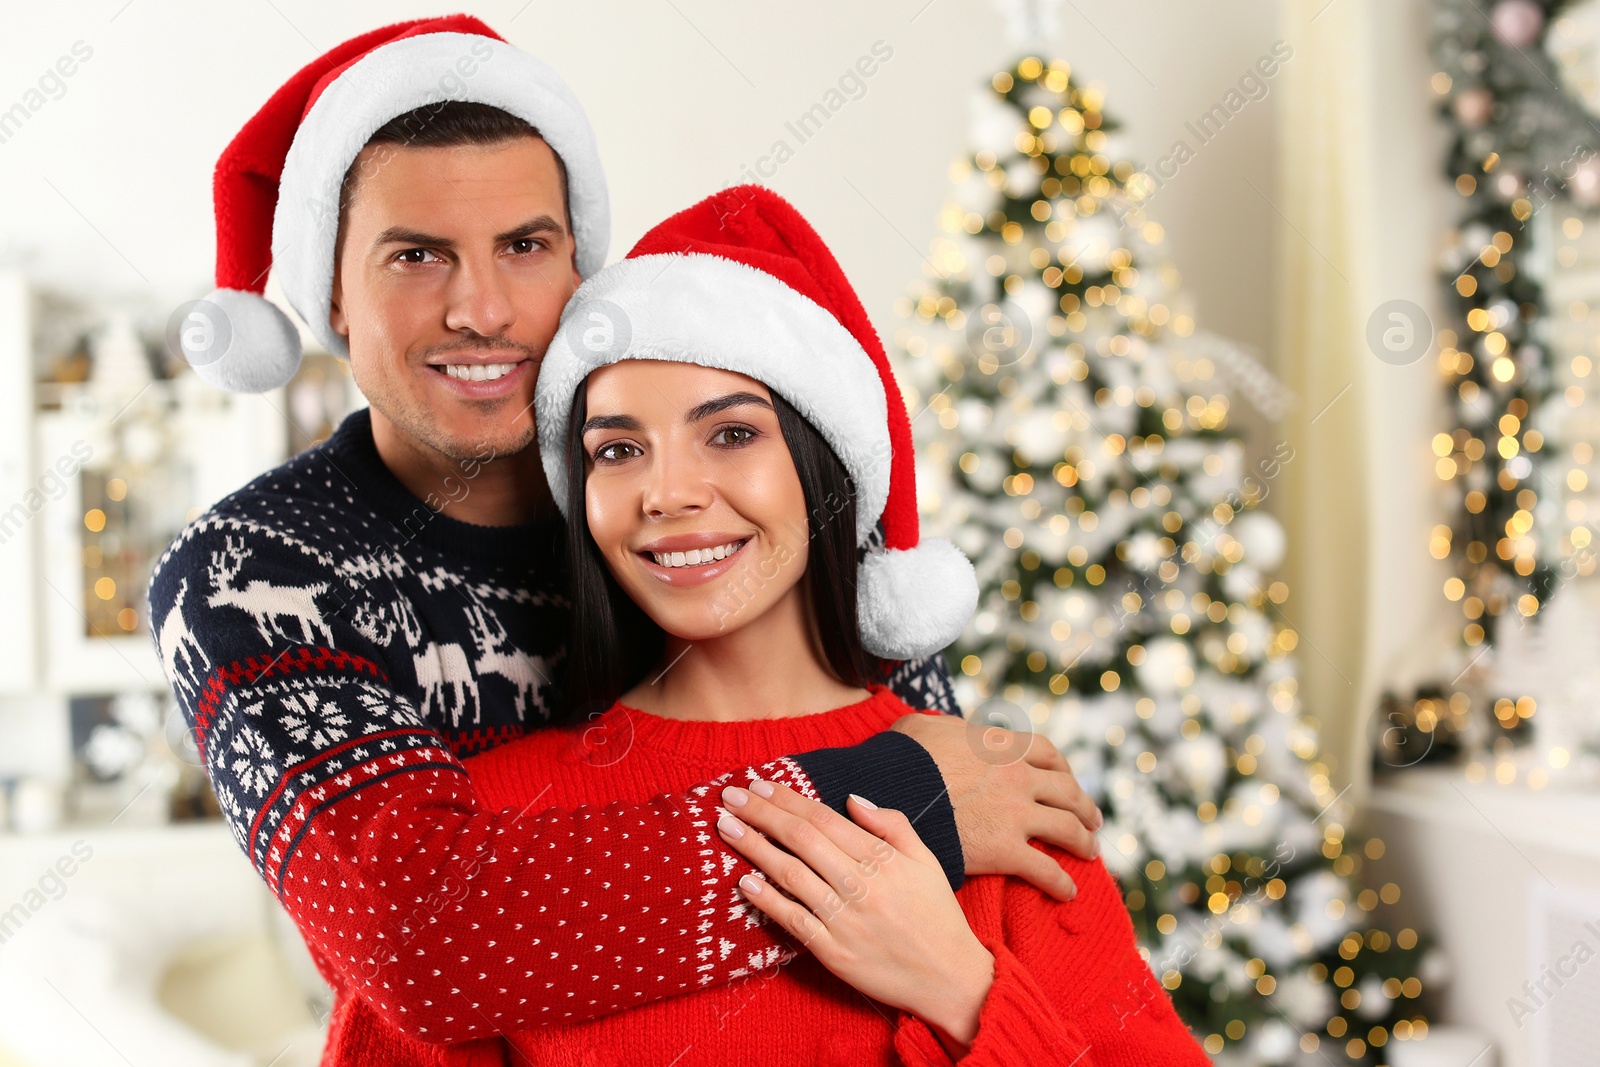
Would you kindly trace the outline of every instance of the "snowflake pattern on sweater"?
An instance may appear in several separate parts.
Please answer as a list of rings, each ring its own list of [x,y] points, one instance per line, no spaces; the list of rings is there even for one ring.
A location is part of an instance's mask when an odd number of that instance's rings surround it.
[[[760,915],[704,907],[750,868],[716,838],[706,784],[678,795],[600,809],[492,811],[481,806],[461,762],[549,722],[569,615],[559,525],[481,528],[450,519],[409,494],[377,456],[365,411],[349,416],[333,437],[226,498],[185,529],[156,565],[149,607],[157,649],[233,835],[299,927],[329,983],[367,998],[395,1028],[431,1043],[465,1040],[549,1021],[590,1017],[734,977],[787,951]],[[928,815],[925,834],[956,882],[960,877],[960,846],[937,766],[909,737],[886,733],[861,746],[802,754],[750,769],[841,808],[848,790]],[[583,937],[600,916],[631,919],[656,940],[658,966],[646,968],[597,955]],[[913,705],[956,713],[947,673],[936,657],[897,667],[889,684]]]

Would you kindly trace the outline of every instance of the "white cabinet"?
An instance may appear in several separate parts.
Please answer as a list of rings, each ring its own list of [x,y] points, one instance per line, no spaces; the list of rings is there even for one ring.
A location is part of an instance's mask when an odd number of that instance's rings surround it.
[[[1397,914],[1437,939],[1451,966],[1448,984],[1438,991],[1439,1020],[1469,1026],[1491,1036],[1498,1047],[1501,1067],[1550,1067],[1593,1062],[1593,1050],[1600,1047],[1600,1016],[1594,1011],[1600,990],[1600,796],[1592,792],[1560,792],[1468,780],[1458,770],[1417,768],[1372,791],[1365,826],[1388,845],[1375,877],[1404,886]],[[1586,939],[1587,950],[1574,951],[1578,939]]]

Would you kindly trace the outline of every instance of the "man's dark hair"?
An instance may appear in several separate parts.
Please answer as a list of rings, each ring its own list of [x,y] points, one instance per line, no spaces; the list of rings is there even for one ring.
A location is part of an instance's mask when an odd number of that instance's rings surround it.
[[[448,101],[435,105],[425,105],[391,119],[371,135],[363,149],[379,145],[427,148],[440,148],[472,145],[489,146],[524,137],[543,138],[539,130],[528,122],[500,108],[476,102]],[[339,217],[334,256],[336,262],[342,254],[345,215],[360,185],[359,153],[342,180],[339,201]],[[571,220],[567,172],[561,156],[553,151],[558,169],[566,224],[570,234]]]
[[[573,722],[607,709],[658,664],[664,650],[664,633],[616,582],[588,530],[585,498],[588,461],[581,434],[587,418],[586,389],[580,384],[572,406],[567,445],[568,496],[566,541],[572,602],[572,626],[565,675],[566,702],[560,717]],[[857,504],[853,482],[828,442],[788,403],[773,391],[772,404],[801,483],[807,510],[808,562],[803,581],[814,629],[827,665],[844,684],[858,687],[885,681],[887,665],[862,647],[857,607],[857,578],[860,556],[856,541]]]

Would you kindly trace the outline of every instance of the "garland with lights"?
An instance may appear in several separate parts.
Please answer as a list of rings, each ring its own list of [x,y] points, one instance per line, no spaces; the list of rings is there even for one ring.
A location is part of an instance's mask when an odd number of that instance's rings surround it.
[[[1563,501],[1565,490],[1584,490],[1592,447],[1560,448],[1566,414],[1583,403],[1592,360],[1581,356],[1565,367],[1552,351],[1544,288],[1534,276],[1536,225],[1555,237],[1554,214],[1564,214],[1559,233],[1572,240],[1584,229],[1579,210],[1600,207],[1600,125],[1563,85],[1562,73],[1547,51],[1545,38],[1571,0],[1500,0],[1486,11],[1473,0],[1439,0],[1435,10],[1433,87],[1452,134],[1445,169],[1462,201],[1461,218],[1446,251],[1447,304],[1453,321],[1439,333],[1439,367],[1447,385],[1454,429],[1435,435],[1433,449],[1453,518],[1433,531],[1431,554],[1453,564],[1444,595],[1462,609],[1461,641],[1474,655],[1494,642],[1497,628],[1536,617],[1563,580],[1595,571],[1593,536],[1582,500]],[[1455,684],[1429,687],[1403,716],[1419,718],[1425,734],[1440,720],[1461,731],[1470,697]],[[1501,695],[1492,705],[1503,747],[1535,711],[1532,698]]]
[[[1277,612],[1289,591],[1267,577],[1284,553],[1283,528],[1254,506],[1291,453],[1278,452],[1249,471],[1216,372],[1230,345],[1201,333],[1177,301],[1178,277],[1157,251],[1164,234],[1143,207],[1154,184],[1116,153],[1100,90],[1075,84],[1067,64],[1028,57],[995,76],[978,98],[973,153],[952,166],[953,198],[942,213],[924,284],[902,303],[897,346],[919,437],[918,487],[927,525],[954,539],[975,562],[982,592],[974,622],[952,650],[961,702],[977,720],[1047,732],[1106,811],[1106,862],[1118,876],[1152,968],[1217,1064],[1266,1065],[1342,1056],[1347,1063],[1383,1063],[1385,1045],[1427,1032],[1418,1004],[1423,948],[1415,931],[1386,932],[1373,913],[1399,898],[1395,884],[1364,890],[1352,884],[1383,844],[1355,841],[1317,751],[1316,723],[1301,708],[1292,657],[1298,637]]]

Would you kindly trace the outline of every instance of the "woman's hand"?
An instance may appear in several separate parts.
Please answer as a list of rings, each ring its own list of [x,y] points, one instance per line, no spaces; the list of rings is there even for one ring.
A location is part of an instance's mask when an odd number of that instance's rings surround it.
[[[775,783],[756,781],[747,789],[725,787],[721,797],[727,809],[760,824],[768,836],[755,832],[741,819],[726,815],[717,824],[723,840],[767,875],[767,881],[748,874],[739,883],[752,905],[779,923],[835,975],[870,997],[917,1016],[941,1033],[955,1055],[962,1054],[977,1032],[979,1013],[993,980],[994,957],[975,937],[936,857],[923,844],[903,812],[877,808],[852,794],[848,808],[858,826],[827,807]]]

